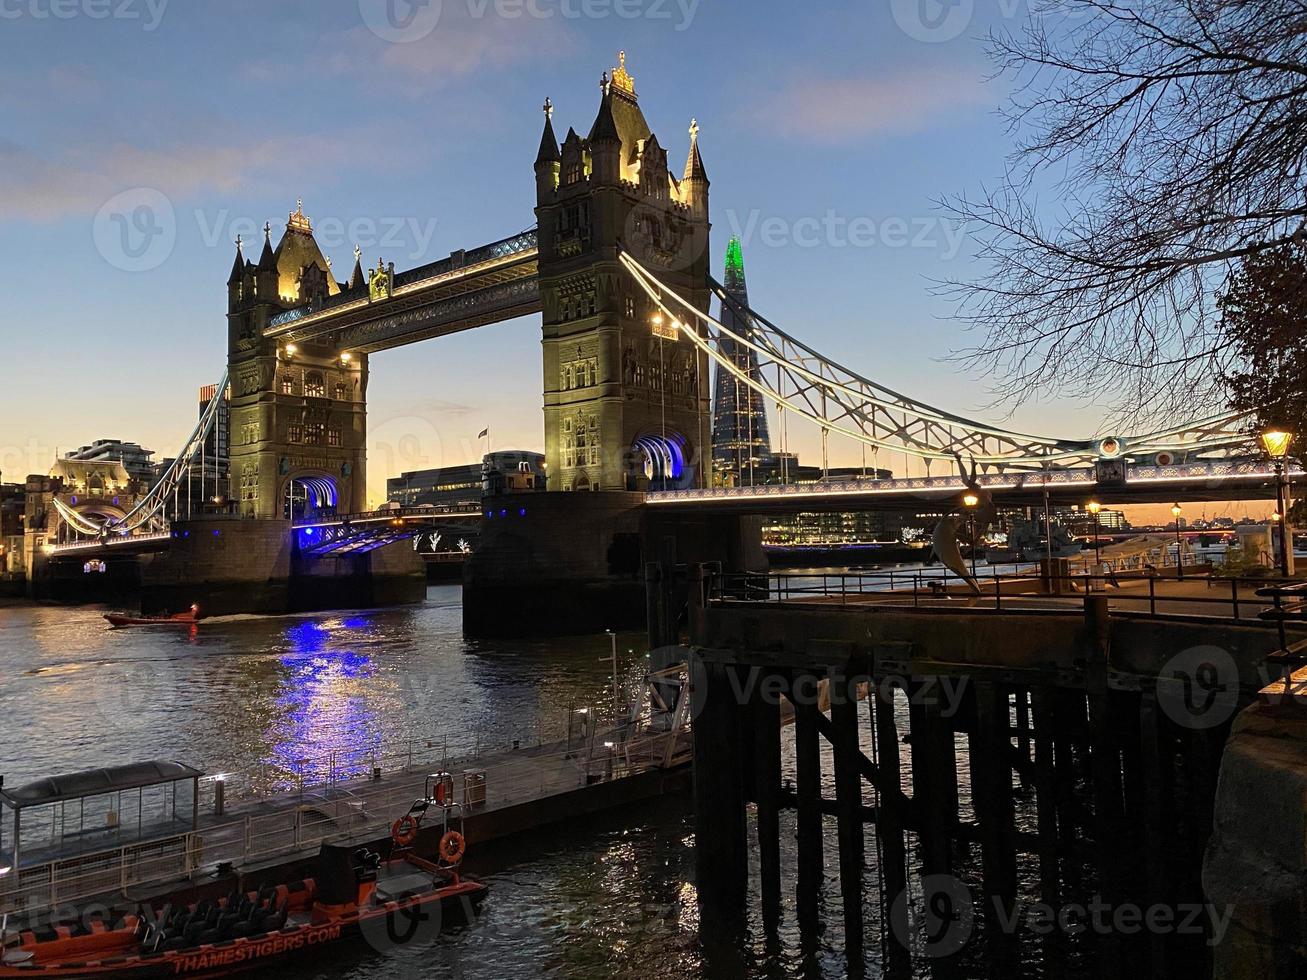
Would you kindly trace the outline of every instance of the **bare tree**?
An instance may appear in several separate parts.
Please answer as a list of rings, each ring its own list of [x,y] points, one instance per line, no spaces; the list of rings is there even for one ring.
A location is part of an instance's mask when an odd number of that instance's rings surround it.
[[[976,282],[944,284],[983,339],[958,356],[997,377],[998,396],[1016,403],[1051,391],[1103,400],[1142,416],[1199,415],[1236,356],[1216,314],[1215,295],[1239,259],[1303,237],[1307,210],[1303,170],[1307,141],[1307,0],[1039,0],[1021,29],[991,34],[991,55],[1016,87],[1006,116],[1017,146],[999,186],[947,202],[957,217],[977,229],[978,253],[988,269]]]

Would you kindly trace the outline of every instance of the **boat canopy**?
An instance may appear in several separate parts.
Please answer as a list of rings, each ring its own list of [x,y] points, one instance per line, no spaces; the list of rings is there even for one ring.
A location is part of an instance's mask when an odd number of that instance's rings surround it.
[[[190,780],[198,780],[204,776],[204,772],[178,762],[145,762],[44,778],[12,790],[0,789],[0,803],[15,811],[40,806]]]

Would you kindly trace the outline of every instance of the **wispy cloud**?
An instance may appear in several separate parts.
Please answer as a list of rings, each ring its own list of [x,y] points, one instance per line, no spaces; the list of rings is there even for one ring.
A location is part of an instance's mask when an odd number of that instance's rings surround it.
[[[778,91],[773,91],[750,108],[749,115],[759,124],[786,135],[832,144],[848,143],[881,133],[914,131],[929,128],[954,116],[960,111],[974,111],[977,107],[996,103],[997,93],[986,89],[979,74],[962,68],[917,68],[896,69],[873,75],[797,79]]]
[[[237,138],[215,142],[197,140],[147,148],[120,143],[82,143],[45,155],[13,142],[0,139],[0,198],[6,202],[5,218],[41,223],[93,215],[107,199],[125,190],[138,187],[150,187],[177,201],[198,193],[240,193],[245,196],[265,183],[283,190],[287,160],[311,160],[316,168],[331,168],[372,159],[373,137],[364,131],[336,137],[286,135],[247,142]]]

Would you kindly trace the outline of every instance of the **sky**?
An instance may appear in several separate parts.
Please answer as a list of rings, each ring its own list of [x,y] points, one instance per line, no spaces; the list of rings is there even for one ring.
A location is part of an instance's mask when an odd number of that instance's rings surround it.
[[[534,159],[548,96],[559,133],[588,130],[598,106],[600,76],[624,49],[647,118],[672,159],[683,159],[694,117],[712,187],[713,245],[720,266],[729,236],[742,237],[752,304],[775,322],[858,372],[941,408],[1041,434],[1081,438],[1102,434],[1103,407],[1053,400],[1012,409],[993,403],[989,379],[967,373],[949,354],[976,341],[930,284],[977,273],[971,242],[939,211],[940,198],[979,190],[999,178],[1012,141],[996,111],[1009,93],[986,59],[982,35],[992,26],[1020,26],[1028,0],[898,0],[804,3],[749,0],[251,0],[0,0],[0,264],[9,282],[0,316],[0,472],[6,480],[47,470],[56,453],[102,437],[137,441],[167,456],[183,442],[194,421],[197,388],[220,377],[225,360],[225,287],[237,234],[256,244],[265,220],[280,228],[299,197],[339,278],[347,278],[355,244],[401,271],[533,226]],[[540,449],[542,444],[540,321],[528,317],[372,357],[369,486],[403,470],[472,462],[482,451],[475,434],[489,426],[495,448]],[[791,447],[811,459],[819,455],[817,432],[792,432]],[[128,245],[138,220],[151,221],[147,248]],[[832,444],[833,462],[855,462],[858,449]],[[904,471],[899,456],[880,463]]]

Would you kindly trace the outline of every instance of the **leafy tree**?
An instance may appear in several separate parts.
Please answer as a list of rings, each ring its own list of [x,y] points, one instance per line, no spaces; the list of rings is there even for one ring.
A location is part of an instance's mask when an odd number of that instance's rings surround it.
[[[1017,144],[1004,179],[974,199],[963,197],[949,203],[954,216],[978,230],[979,256],[989,270],[976,281],[945,284],[984,339],[959,355],[996,376],[999,395],[1019,402],[1055,390],[1112,401],[1148,415],[1195,414],[1195,406],[1215,395],[1232,356],[1212,302],[1233,264],[1300,240],[1307,227],[1307,0],[1032,0],[1031,16],[1017,29],[991,34],[991,56],[1014,84],[1007,116]]]
[[[1231,369],[1223,376],[1231,408],[1253,415],[1252,430],[1257,433],[1273,426],[1296,434],[1289,451],[1300,463],[1307,462],[1307,246],[1297,241],[1250,254],[1231,275],[1226,289],[1217,297],[1221,333],[1229,345],[1233,361]]]

